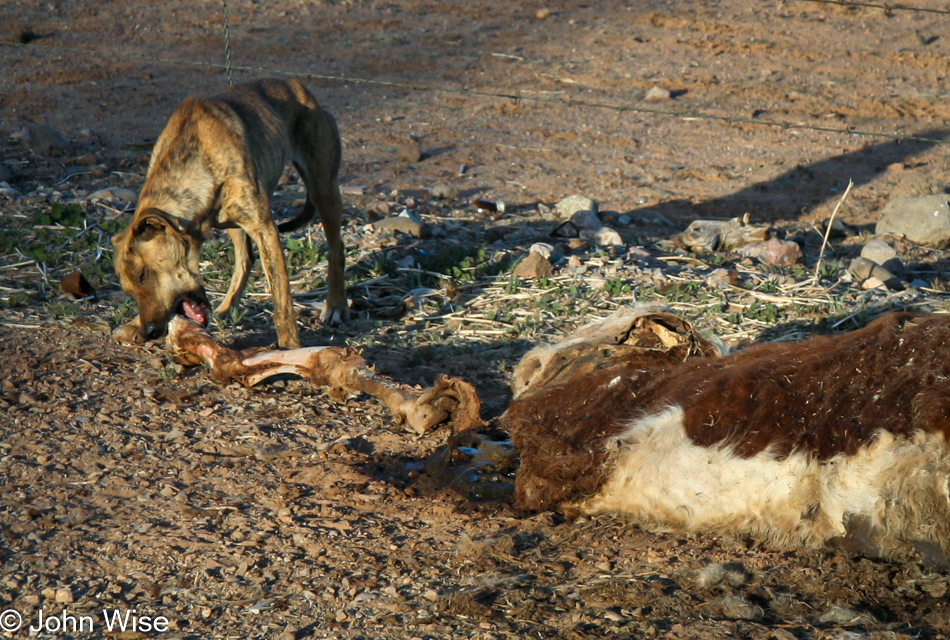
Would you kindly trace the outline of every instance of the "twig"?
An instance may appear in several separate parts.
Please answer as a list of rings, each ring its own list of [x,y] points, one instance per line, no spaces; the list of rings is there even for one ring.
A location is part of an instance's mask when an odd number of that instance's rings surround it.
[[[845,191],[833,211],[827,225],[813,276],[814,281],[817,283],[823,255],[828,242],[835,217],[841,205],[847,197],[853,185],[853,181],[849,179],[849,183]]]

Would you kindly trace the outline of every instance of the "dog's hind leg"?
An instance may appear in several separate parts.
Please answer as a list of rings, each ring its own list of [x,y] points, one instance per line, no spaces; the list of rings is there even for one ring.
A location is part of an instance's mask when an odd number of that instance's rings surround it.
[[[315,199],[329,249],[327,282],[328,286],[328,293],[321,319],[327,325],[340,324],[349,317],[349,307],[345,292],[345,253],[341,229],[342,225],[343,205],[337,179],[335,175],[329,183],[316,190]]]
[[[298,121],[294,137],[298,142],[295,151],[298,155],[295,163],[306,186],[308,202],[314,207],[319,215],[329,249],[327,282],[328,293],[321,319],[327,325],[340,324],[349,317],[349,308],[345,290],[345,253],[342,235],[343,203],[339,186],[338,175],[342,159],[342,150],[338,130],[331,116],[323,112],[320,117],[303,118]],[[298,141],[320,141],[312,146],[300,145]]]
[[[246,286],[253,261],[250,245],[250,240],[247,234],[240,228],[233,228],[227,230],[234,247],[234,266],[228,290],[222,302],[215,310],[215,315],[221,315],[229,312],[240,301]]]

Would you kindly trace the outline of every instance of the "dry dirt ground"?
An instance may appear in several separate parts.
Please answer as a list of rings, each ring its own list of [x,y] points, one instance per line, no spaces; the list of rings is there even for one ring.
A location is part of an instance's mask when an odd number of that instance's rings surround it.
[[[566,523],[558,514],[517,514],[507,497],[513,464],[497,460],[475,472],[464,464],[472,450],[450,447],[446,428],[421,437],[407,434],[376,403],[360,397],[336,406],[300,381],[285,380],[248,390],[216,385],[205,372],[172,366],[160,345],[133,348],[112,343],[109,330],[135,312],[111,272],[110,234],[127,222],[130,209],[121,199],[89,201],[102,188],[140,189],[151,144],[179,99],[226,86],[220,5],[188,1],[8,0],[0,4],[0,159],[8,186],[0,192],[0,607],[34,623],[37,615],[96,615],[94,631],[41,631],[36,637],[104,637],[103,610],[168,618],[167,632],[111,634],[123,638],[777,638],[944,638],[950,630],[947,574],[922,566],[889,564],[832,552],[774,551],[743,541],[647,533],[608,517]],[[305,344],[350,344],[397,381],[428,385],[439,372],[467,377],[484,394],[488,419],[505,408],[507,373],[529,346],[637,299],[666,301],[699,325],[737,343],[853,328],[885,308],[947,309],[944,253],[896,244],[918,287],[901,293],[863,292],[842,278],[843,268],[869,236],[880,208],[890,197],[943,192],[947,181],[949,15],[801,2],[598,1],[228,0],[235,81],[283,71],[378,80],[363,84],[304,78],[339,123],[344,137],[349,283],[357,318],[343,330],[324,329],[317,320],[322,271],[319,227],[288,243]],[[692,219],[746,214],[801,241],[806,265],[786,270],[743,264],[730,255],[690,256],[670,242]],[[572,192],[594,197],[634,252],[605,251],[550,238],[556,223],[547,207]],[[273,342],[266,292],[257,272],[246,312],[219,321],[215,335],[243,347]],[[856,185],[840,213],[854,235],[833,241],[819,288],[793,294],[818,260],[817,223],[832,211],[849,179]],[[518,282],[509,269],[537,240],[556,244],[564,257],[551,279]],[[427,239],[380,233],[368,224],[408,208],[433,230]],[[73,302],[58,296],[59,279],[79,268],[98,291],[98,298]],[[216,240],[205,255],[210,288],[218,293],[227,274],[226,244]],[[703,280],[714,265],[734,270],[736,286],[723,293]],[[278,212],[293,206],[301,190],[292,175],[274,200]],[[458,188],[459,197],[436,201],[426,190],[439,185]],[[505,201],[505,213],[477,209],[475,198]],[[655,85],[672,92],[665,101],[644,100]],[[732,123],[647,110],[739,118]],[[417,142],[423,158],[406,159],[409,140]],[[946,2],[917,0],[920,5],[945,10]],[[381,81],[444,88],[434,92]],[[916,136],[903,141],[871,133]]]

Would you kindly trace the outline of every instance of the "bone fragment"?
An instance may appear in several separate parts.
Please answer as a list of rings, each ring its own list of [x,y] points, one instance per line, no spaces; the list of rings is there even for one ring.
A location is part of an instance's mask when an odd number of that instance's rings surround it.
[[[383,402],[392,413],[397,423],[406,425],[418,434],[423,434],[450,419],[456,432],[481,425],[480,401],[472,385],[456,378],[440,377],[435,386],[420,392],[379,375],[353,350],[336,347],[311,347],[282,351],[236,351],[219,344],[199,324],[180,316],[176,316],[169,322],[166,347],[172,358],[183,365],[192,366],[203,364],[209,368],[214,379],[223,384],[233,380],[249,388],[272,376],[283,374],[294,374],[308,379],[317,387],[329,387],[327,395],[336,402],[342,402],[350,395],[365,393]]]

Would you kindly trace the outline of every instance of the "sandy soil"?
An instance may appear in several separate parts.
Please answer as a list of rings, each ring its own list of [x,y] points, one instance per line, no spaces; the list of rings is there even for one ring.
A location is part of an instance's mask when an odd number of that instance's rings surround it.
[[[558,514],[516,514],[503,492],[480,496],[459,466],[445,466],[446,430],[420,437],[406,434],[372,401],[333,405],[302,382],[289,380],[249,390],[216,385],[205,372],[170,367],[159,344],[132,349],[111,342],[109,332],[129,305],[108,273],[94,280],[100,297],[65,315],[54,284],[75,263],[66,260],[46,275],[5,243],[0,283],[0,610],[17,610],[31,624],[38,613],[97,614],[94,631],[39,637],[104,637],[103,609],[168,617],[170,630],[121,638],[604,638],[944,638],[950,629],[946,573],[826,552],[768,551],[748,542],[646,533],[611,517],[567,523]],[[841,215],[853,228],[866,233],[889,197],[943,192],[950,163],[944,139],[948,129],[946,16],[807,3],[694,2],[358,1],[228,0],[235,81],[283,71],[301,74],[320,101],[337,117],[344,139],[350,240],[356,244],[379,212],[417,203],[434,226],[450,217],[469,225],[463,243],[488,245],[481,228],[512,223],[549,230],[535,206],[578,192],[633,220],[622,232],[629,245],[668,241],[694,218],[742,216],[805,232],[830,213],[850,178],[856,185]],[[107,187],[141,188],[150,146],[180,98],[226,87],[220,11],[215,3],[66,0],[36,3],[11,0],[0,5],[5,41],[30,43],[0,47],[0,162],[10,173],[0,237],[33,226],[36,212]],[[459,338],[453,347],[424,345],[413,332],[452,326],[371,320],[365,312],[343,332],[322,329],[304,312],[305,342],[355,345],[388,376],[421,384],[440,372],[467,376],[485,392],[489,417],[504,408],[506,372],[540,332],[503,342]],[[221,334],[244,345],[274,340],[265,317]],[[323,80],[305,76],[338,75],[438,87],[444,91]],[[456,204],[423,206],[424,191],[441,184],[461,190]],[[23,134],[46,124],[70,145],[51,148]],[[479,213],[468,201],[476,197],[505,200],[506,214]],[[944,281],[942,255],[929,253],[925,272],[935,287]],[[415,139],[425,155],[416,163],[399,157],[404,142]],[[412,245],[430,252],[453,239],[450,231]],[[737,124],[646,110],[738,118]],[[655,85],[673,92],[665,101],[644,100]],[[127,220],[119,204],[97,213]],[[523,249],[535,236],[501,239]],[[490,471],[503,486],[510,464]],[[186,65],[157,59],[210,62],[217,66]],[[903,141],[870,133],[917,136]],[[299,192],[277,198],[286,208]]]

